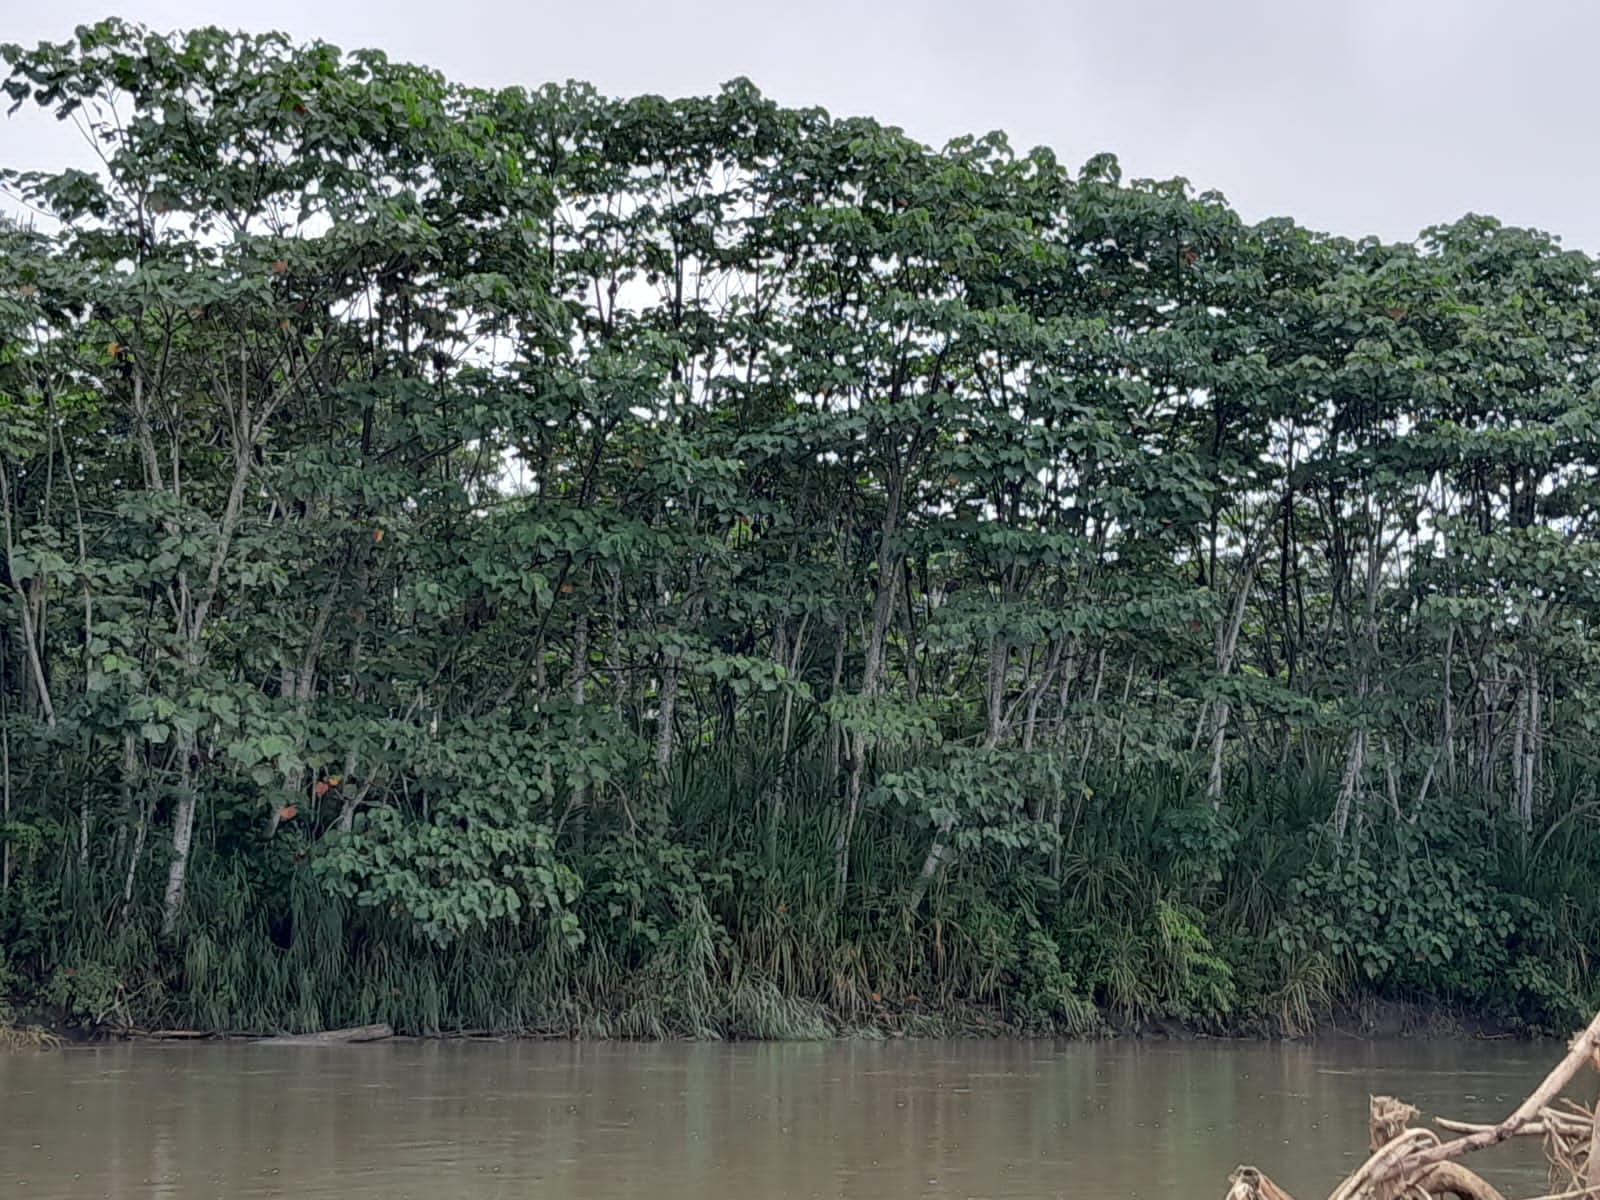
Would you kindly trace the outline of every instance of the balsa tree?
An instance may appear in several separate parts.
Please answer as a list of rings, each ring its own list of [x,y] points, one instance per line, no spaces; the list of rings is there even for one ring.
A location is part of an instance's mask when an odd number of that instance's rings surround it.
[[[496,432],[490,422],[450,411],[445,372],[515,318],[552,319],[536,249],[524,233],[547,206],[547,192],[502,145],[486,143],[476,100],[430,73],[367,54],[344,59],[330,47],[203,31],[170,41],[113,21],[80,30],[74,43],[8,52],[8,93],[80,122],[104,163],[104,172],[14,175],[11,185],[59,224],[47,271],[28,286],[54,350],[77,353],[65,370],[95,381],[99,401],[126,441],[116,534],[140,560],[137,572],[98,582],[108,606],[149,605],[142,644],[131,657],[87,629],[79,647],[92,687],[105,675],[131,674],[125,726],[96,731],[121,752],[125,770],[147,767],[172,799],[162,929],[178,931],[198,811],[219,769],[281,778],[274,814],[289,813],[305,780],[307,714],[328,653],[363,604],[389,511],[415,501],[418,468]],[[246,683],[263,669],[279,677],[275,697]]]

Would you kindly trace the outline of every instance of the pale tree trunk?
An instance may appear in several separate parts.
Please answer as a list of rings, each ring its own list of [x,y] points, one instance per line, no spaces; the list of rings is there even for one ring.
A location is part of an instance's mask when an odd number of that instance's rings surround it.
[[[1082,806],[1088,792],[1087,772],[1098,742],[1098,709],[1104,684],[1107,647],[1103,644],[1098,652],[1094,680],[1090,691],[1089,703],[1094,719],[1085,733],[1083,747],[1079,760],[1077,794],[1075,798],[1070,832],[1075,829],[1081,814]]]
[[[10,750],[9,725],[3,677],[0,677],[0,823],[9,823],[12,807],[12,780]],[[0,852],[0,894],[9,893],[12,871],[11,844],[8,838]]]
[[[630,713],[633,707],[629,673],[625,668],[622,639],[623,619],[621,571],[613,570],[608,578],[608,601],[610,613],[610,631],[607,666],[612,678],[613,701],[620,720],[625,724],[631,723]]]
[[[1399,541],[1397,535],[1386,542],[1379,538],[1368,549],[1360,644],[1352,647],[1356,695],[1363,707],[1359,715],[1360,725],[1352,732],[1333,818],[1336,843],[1342,845],[1354,807],[1363,793],[1370,735],[1365,704],[1375,690],[1373,683],[1373,673],[1379,661],[1379,627],[1377,613],[1383,566],[1388,554]],[[1381,530],[1384,526],[1384,510],[1380,504],[1376,515],[1368,515],[1371,523]]]
[[[655,761],[659,783],[664,790],[669,789],[670,772],[675,751],[676,708],[680,690],[681,654],[676,647],[663,646],[661,653],[661,671],[658,698],[658,723],[656,732]],[[664,574],[657,572],[656,588],[660,603],[665,604],[670,598]],[[689,602],[685,610],[686,621],[692,627],[699,615],[697,603]],[[693,594],[695,577],[691,575],[688,587],[689,594]]]
[[[1038,717],[1042,703],[1052,684],[1061,659],[1062,644],[1058,639],[1051,643],[1044,670],[1029,691],[1025,708],[1021,743],[1023,751],[1031,751],[1035,746]],[[1042,800],[1035,800],[1031,815],[1036,822],[1042,815]]]
[[[351,784],[356,775],[360,745],[359,741],[353,741],[347,748],[340,779],[341,810],[335,826],[340,832],[346,834],[352,832],[354,817],[373,786],[374,780],[370,771],[364,772],[358,787],[352,793]],[[360,630],[354,640],[349,657],[348,672],[351,683],[351,698],[357,700],[361,697],[360,681],[364,655],[364,630]],[[363,556],[357,574],[357,595],[366,598],[370,577],[370,562]]]
[[[948,839],[954,820],[953,813],[937,823],[934,836],[907,901],[908,910],[914,913],[919,910],[926,896],[951,857]],[[1002,638],[991,642],[986,692],[988,709],[987,731],[983,747],[986,751],[994,751],[1002,735],[1003,727],[1002,710],[1007,648]]]
[[[150,806],[148,797],[144,797],[136,804],[134,798],[137,760],[134,736],[130,733],[124,735],[122,758],[122,786],[125,812],[134,817],[134,838],[127,862],[122,895],[125,913],[132,903],[135,881],[144,850],[148,828]]]
[[[298,665],[284,665],[281,673],[280,696],[292,705],[297,721],[303,721],[314,693],[318,665],[339,582],[327,587],[312,624],[307,646]],[[269,817],[267,835],[272,837],[280,825],[285,804],[292,804],[304,794],[305,781],[303,768],[296,763],[285,769],[282,778],[283,803],[273,805]]]
[[[841,900],[848,884],[850,869],[850,849],[861,800],[866,747],[866,736],[858,730],[847,734],[847,769],[845,809],[836,838],[836,894]]]
[[[655,763],[664,786],[671,765],[674,749],[674,730],[678,689],[678,660],[676,652],[664,650],[662,671],[658,701],[658,718],[655,751]]]
[[[779,768],[776,773],[769,806],[767,839],[769,861],[776,861],[779,835],[785,816],[790,781],[787,776],[792,735],[795,692],[791,686],[785,689],[780,740]],[[810,612],[803,614],[791,643],[785,626],[780,622],[775,633],[774,657],[789,673],[791,679],[798,677]]]
[[[1117,717],[1116,735],[1114,740],[1112,756],[1116,777],[1121,780],[1123,772],[1123,758],[1130,699],[1140,663],[1136,654],[1130,661],[1126,674]]]
[[[1226,736],[1230,715],[1230,706],[1226,700],[1216,700],[1207,788],[1207,795],[1214,809],[1220,808],[1223,792],[1224,775],[1223,771]]]
[[[0,531],[4,536],[4,549],[8,571],[14,582],[25,658],[34,697],[49,728],[56,726],[56,713],[43,659],[43,577],[34,577],[31,581],[20,578],[13,565],[15,548],[9,476],[0,460]]]
[[[131,905],[138,868],[145,848],[150,813],[147,802],[141,809],[138,815],[134,839],[129,857],[123,890],[123,901],[125,910]]]
[[[1399,799],[1399,783],[1389,739],[1385,736],[1380,743],[1384,761],[1386,792],[1392,814],[1398,824],[1402,817]],[[1431,765],[1429,769],[1430,775],[1432,770]]]
[[[1527,764],[1525,749],[1527,742],[1527,704],[1525,695],[1519,695],[1516,700],[1516,714],[1514,719],[1511,755],[1512,810],[1519,823],[1526,829],[1532,820],[1524,815],[1524,806],[1527,796],[1524,784],[1524,775]]]
[[[1455,716],[1453,697],[1452,675],[1453,655],[1457,627],[1453,623],[1448,632],[1443,664],[1442,735],[1444,754],[1446,787],[1453,792],[1456,782]]]
[[[196,793],[192,771],[193,741],[185,735],[178,745],[178,766],[181,781],[178,787],[178,801],[174,812],[171,848],[172,852],[163,899],[162,936],[168,938],[176,936],[185,902],[188,868],[196,815]]]
[[[1354,803],[1360,791],[1364,775],[1367,732],[1363,727],[1352,731],[1334,814],[1335,842],[1343,843]]]
[[[918,911],[926,896],[948,859],[946,839],[953,823],[947,818],[938,825],[935,837],[926,856],[907,901],[907,908],[913,913]]]
[[[667,665],[661,668],[661,693],[656,700],[656,768],[661,774],[662,781],[666,781],[667,773],[672,767],[672,725],[677,722],[678,706],[678,655],[670,652],[663,655]]]
[[[580,713],[585,703],[589,652],[590,625],[587,613],[581,610],[575,615],[572,659],[569,683],[569,696],[576,710]],[[572,789],[569,805],[573,822],[573,844],[576,852],[582,853],[585,844],[588,799],[588,788],[580,783]]]
[[[1061,671],[1057,700],[1057,725],[1052,740],[1053,744],[1064,749],[1069,735],[1068,720],[1068,710],[1072,695],[1072,688],[1078,674],[1079,642],[1074,637]],[[1058,783],[1051,798],[1049,818],[1053,832],[1058,841],[1058,848],[1052,852],[1052,877],[1059,877],[1059,837],[1063,816],[1063,797],[1062,788]],[[1037,804],[1036,819],[1042,819],[1045,813],[1042,800]]]
[[[893,614],[900,569],[894,546],[904,489],[904,474],[895,473],[889,483],[887,503],[878,541],[876,589],[865,651],[860,696],[870,699],[879,695],[889,627]],[[842,898],[849,879],[851,841],[860,806],[867,748],[867,736],[858,726],[847,738],[847,770],[845,808],[836,840],[836,892]]]
[[[937,824],[934,836],[908,898],[907,909],[913,913],[919,911],[924,899],[953,855],[947,841],[955,819],[952,813]],[[1007,649],[1004,640],[996,639],[990,647],[987,693],[989,717],[984,749],[993,752],[1001,738],[1003,726],[1002,709]]]
[[[991,749],[998,745],[1002,737],[1005,723],[1004,705],[1009,659],[1009,643],[1003,638],[996,638],[991,641],[988,653],[985,694],[986,720],[985,747]]]
[[[342,794],[344,798],[337,822],[337,829],[342,833],[347,834],[353,831],[354,816],[364,802],[374,783],[370,773],[364,777],[354,792],[349,791],[351,781],[356,769],[358,756],[357,747],[353,745],[347,749],[341,781]]]
[[[9,477],[0,458],[0,530],[4,536],[3,547],[8,573],[15,583],[27,671],[32,683],[31,690],[48,727],[53,729],[56,724],[56,714],[41,650],[44,632],[41,603],[37,619],[26,582],[19,578],[14,568],[12,556],[15,548]],[[9,821],[12,805],[12,782],[10,758],[9,725],[0,734],[0,790],[3,794],[3,818]],[[7,839],[0,863],[0,890],[9,891],[12,872],[11,843]],[[35,579],[35,589],[42,601],[43,579]]]
[[[217,539],[205,579],[197,591],[191,592],[186,570],[178,573],[175,612],[179,635],[183,644],[182,669],[191,680],[198,673],[204,658],[203,640],[242,513],[247,484],[251,473],[253,452],[279,400],[264,398],[257,407],[250,400],[244,374],[245,359],[241,358],[239,391],[231,414],[233,470],[229,491],[216,527]],[[171,857],[163,904],[162,933],[169,938],[178,930],[184,902],[197,803],[194,770],[197,748],[194,734],[186,734],[178,742],[180,789],[174,816]],[[142,387],[142,371],[134,369],[134,392],[137,430],[146,465],[147,483],[160,490],[162,481]],[[170,491],[179,494],[178,438],[173,438]]]
[[[1062,848],[1078,821],[1086,787],[1086,776],[1088,760],[1093,751],[1094,731],[1092,726],[1083,733],[1084,745],[1079,758],[1071,823],[1064,838],[1063,827],[1065,822],[1063,786],[1058,785],[1052,797],[1050,815],[1054,846],[1051,853],[1050,867],[1051,877],[1059,881],[1062,873]],[[1081,644],[1075,639],[1063,674],[1058,701],[1061,719],[1054,742],[1065,750],[1072,732],[1065,720],[1073,686],[1077,680]],[[1099,651],[1090,698],[1091,709],[1097,705],[1103,681],[1106,648],[1102,646]]]
[[[1240,633],[1251,587],[1255,565],[1255,552],[1252,548],[1242,564],[1234,598],[1216,647],[1216,671],[1219,679],[1226,679],[1233,671]],[[1228,701],[1220,698],[1215,703],[1207,794],[1214,808],[1220,807],[1223,794],[1223,771],[1226,740],[1231,711]]]
[[[830,681],[829,697],[841,696],[844,668],[844,662],[847,646],[847,631],[842,616],[835,629],[834,658]],[[846,739],[841,725],[836,721],[830,725],[827,750],[826,775],[829,779],[836,779],[842,768],[844,755],[843,748]]]
[[[1519,823],[1526,829],[1532,828],[1537,786],[1537,779],[1541,734],[1541,704],[1539,671],[1536,663],[1530,663],[1519,707],[1514,739],[1513,759],[1515,811]]]
[[[1474,715],[1472,755],[1472,771],[1473,783],[1483,801],[1492,809],[1495,801],[1495,763],[1504,731],[1496,717],[1507,688],[1505,680],[1492,672],[1498,669],[1492,661],[1475,664],[1468,660],[1474,677],[1477,711]]]

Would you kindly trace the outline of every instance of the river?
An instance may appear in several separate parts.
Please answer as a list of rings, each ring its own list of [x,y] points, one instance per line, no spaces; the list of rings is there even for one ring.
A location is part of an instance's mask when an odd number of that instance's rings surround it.
[[[1430,1112],[1484,1120],[1504,1116],[1561,1056],[1558,1043],[1325,1040],[1309,1044],[1181,1043],[922,1042],[716,1045],[411,1042],[329,1047],[281,1047],[243,1044],[115,1045],[0,1056],[0,1195],[40,1200],[118,1197],[242,1200],[261,1196],[353,1200],[681,1200],[1031,1198],[1182,1200],[1223,1196],[1229,1171],[1240,1161],[1257,1163],[1303,1200],[1319,1197],[1363,1155],[1367,1094],[1395,1092]],[[1538,1146],[1524,1143],[1478,1155],[1484,1174],[1511,1194],[1536,1195],[1544,1178]]]

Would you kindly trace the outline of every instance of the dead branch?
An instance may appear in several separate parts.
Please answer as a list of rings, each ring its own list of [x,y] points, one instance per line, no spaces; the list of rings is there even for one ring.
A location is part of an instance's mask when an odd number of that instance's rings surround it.
[[[1567,1054],[1538,1087],[1511,1115],[1495,1126],[1445,1142],[1419,1149],[1414,1155],[1387,1164],[1375,1182],[1421,1173],[1426,1168],[1505,1141],[1539,1118],[1583,1066],[1591,1061],[1600,1047],[1600,1015],[1597,1015],[1586,1029],[1573,1040]]]
[[[1425,1172],[1410,1186],[1430,1197],[1453,1195],[1462,1200],[1505,1200],[1501,1193],[1475,1173],[1457,1163],[1445,1162],[1430,1168]]]
[[[1600,1113],[1567,1101],[1565,1109],[1551,1106],[1586,1063],[1600,1070],[1600,1017],[1598,1013],[1586,1029],[1571,1041],[1567,1053],[1530,1095],[1507,1117],[1493,1126],[1438,1118],[1440,1128],[1461,1135],[1444,1142],[1432,1130],[1409,1127],[1419,1110],[1393,1097],[1371,1096],[1369,1115],[1369,1158],[1335,1188],[1328,1200],[1433,1200],[1450,1195],[1460,1200],[1505,1200],[1501,1193],[1479,1175],[1453,1160],[1517,1136],[1543,1135],[1551,1168],[1551,1193],[1538,1200],[1600,1199]],[[1232,1172],[1227,1200],[1292,1200],[1256,1167],[1241,1166]],[[1571,1183],[1567,1190],[1559,1190],[1558,1179]]]
[[[1492,1130],[1495,1126],[1491,1124],[1470,1122],[1442,1117],[1434,1117],[1434,1124],[1449,1132],[1462,1133],[1474,1133]],[[1542,1118],[1519,1129],[1514,1136],[1544,1136],[1551,1125]],[[1587,1125],[1583,1129],[1587,1134]]]
[[[1291,1196],[1254,1166],[1238,1166],[1230,1176],[1230,1189],[1225,1200],[1294,1200]]]

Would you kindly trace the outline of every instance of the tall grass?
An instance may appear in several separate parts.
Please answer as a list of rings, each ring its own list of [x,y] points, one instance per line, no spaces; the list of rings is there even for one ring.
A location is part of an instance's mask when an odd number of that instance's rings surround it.
[[[628,835],[602,810],[591,814],[587,850],[563,848],[582,876],[643,872],[643,898],[626,913],[595,896],[579,900],[583,940],[575,945],[538,920],[441,945],[424,942],[384,913],[358,908],[321,888],[304,862],[262,868],[260,855],[218,840],[195,853],[181,951],[161,943],[152,906],[126,906],[100,875],[68,873],[53,895],[54,915],[17,969],[17,986],[48,1019],[118,1027],[301,1032],[381,1020],[417,1035],[468,1031],[640,1038],[819,1038],[846,1031],[931,1033],[995,1028],[1081,1035],[1101,1025],[1177,1019],[1205,1026],[1303,1034],[1357,995],[1417,996],[1407,976],[1363,973],[1392,947],[1345,945],[1322,935],[1348,897],[1306,889],[1336,858],[1321,825],[1335,780],[1313,766],[1251,774],[1237,802],[1216,813],[1179,774],[1123,769],[1090,778],[1093,794],[1060,850],[1058,875],[1040,853],[987,847],[957,857],[919,912],[908,912],[905,899],[931,831],[899,810],[869,805],[856,828],[851,885],[840,899],[835,882],[836,801],[823,789],[820,751],[789,757],[708,750],[687,754],[649,834]],[[1453,978],[1441,967],[1441,997],[1546,1023],[1593,995],[1588,949],[1600,934],[1600,900],[1588,885],[1600,867],[1600,841],[1579,801],[1571,819],[1552,822],[1541,837],[1499,837],[1482,885],[1491,911],[1508,913],[1503,945],[1474,950],[1501,978]],[[1422,844],[1441,861],[1481,853],[1447,821]],[[1367,856],[1389,863],[1402,843],[1380,815],[1369,822]],[[780,808],[769,799],[781,774],[788,801]]]

